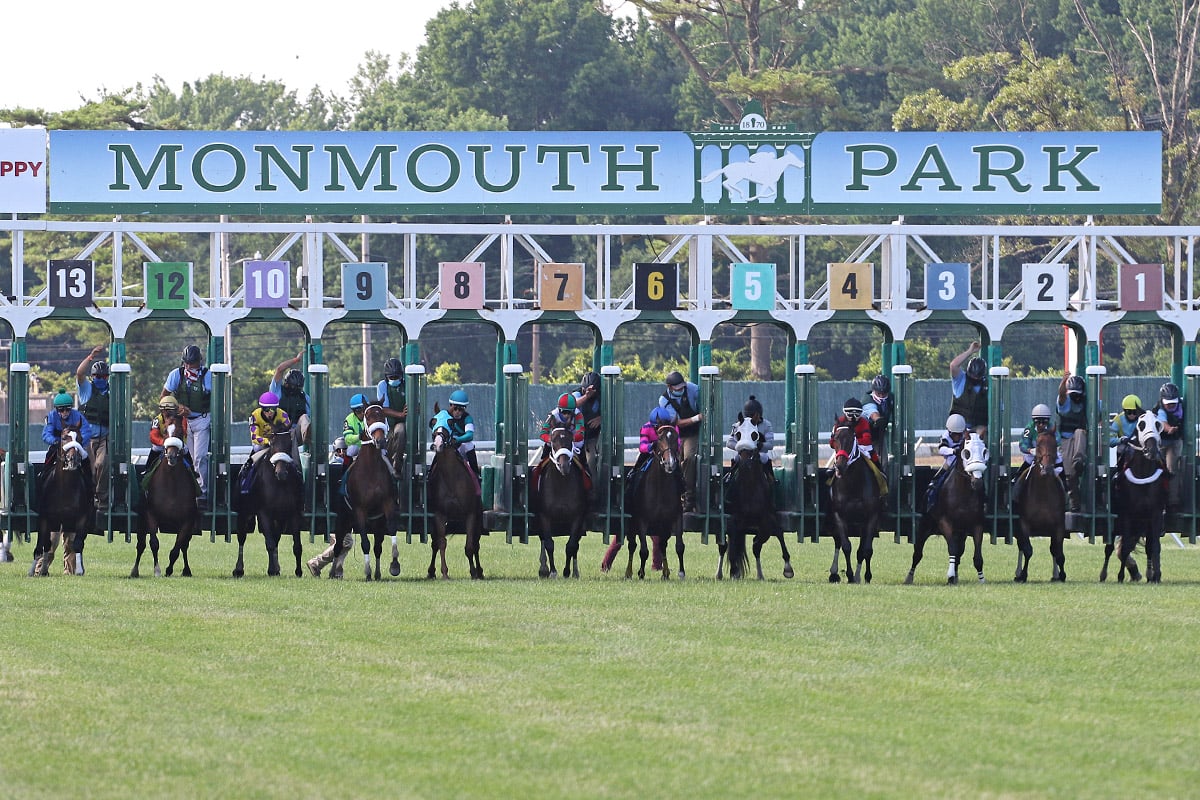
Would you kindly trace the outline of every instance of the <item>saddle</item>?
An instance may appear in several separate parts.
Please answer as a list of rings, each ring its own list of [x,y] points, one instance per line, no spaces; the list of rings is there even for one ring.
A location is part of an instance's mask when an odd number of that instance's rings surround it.
[[[531,485],[535,492],[540,490],[540,480],[545,470],[552,460],[548,455],[538,462],[533,468],[531,472]],[[593,487],[592,478],[586,465],[579,456],[573,456],[572,461],[581,471],[583,478],[585,492],[591,493]]]

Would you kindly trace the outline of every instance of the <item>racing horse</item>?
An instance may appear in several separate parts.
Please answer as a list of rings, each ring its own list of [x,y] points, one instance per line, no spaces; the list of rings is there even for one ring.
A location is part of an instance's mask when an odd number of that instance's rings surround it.
[[[660,548],[663,578],[669,581],[670,571],[665,554],[667,537],[675,536],[680,580],[686,577],[683,560],[684,546],[682,535],[682,501],[683,481],[677,428],[673,425],[661,425],[656,430],[657,437],[642,472],[636,477],[630,477],[635,483],[629,499],[630,521],[626,538],[628,546],[628,560],[625,578],[631,580],[633,573],[632,567],[635,549],[640,542],[640,565],[637,576],[644,580],[646,561],[651,552],[647,542],[648,536],[656,549]]]
[[[1129,561],[1140,538],[1145,538],[1146,566],[1146,582],[1161,583],[1161,539],[1165,526],[1165,514],[1168,498],[1167,474],[1161,459],[1160,450],[1161,424],[1153,412],[1145,411],[1136,424],[1136,442],[1130,441],[1123,465],[1118,474],[1114,485],[1117,524],[1116,531],[1120,536],[1120,551]],[[1106,545],[1102,581],[1106,575],[1108,564],[1115,542]]]
[[[295,575],[301,577],[302,553],[301,530],[304,496],[304,483],[301,471],[292,458],[292,438],[288,431],[278,429],[272,437],[270,447],[257,464],[248,495],[243,499],[243,511],[238,520],[238,554],[232,577],[244,577],[244,548],[247,536],[256,526],[263,537],[268,556],[268,576],[278,576],[281,570],[278,553],[279,543],[283,536],[291,535],[293,539],[293,552],[296,560]]]
[[[346,502],[352,514],[354,530],[359,534],[364,558],[364,576],[366,580],[381,580],[382,543],[385,536],[392,535],[392,562],[388,572],[394,577],[400,573],[396,535],[399,525],[399,511],[397,494],[391,470],[383,453],[387,441],[388,429],[381,406],[371,405],[364,411],[364,420],[367,424],[366,437],[361,441],[359,451],[346,476]],[[375,566],[371,569],[370,526],[374,526],[374,546]],[[335,548],[335,559],[341,555],[339,536]]]
[[[753,548],[758,580],[764,579],[761,563],[761,551],[764,543],[772,537],[779,539],[784,563],[784,577],[793,578],[794,572],[774,503],[772,481],[765,471],[759,456],[760,433],[752,422],[739,412],[739,421],[732,432],[739,458],[729,477],[731,488],[730,495],[733,505],[723,547],[719,547],[717,579],[722,579],[722,568],[727,549],[730,578],[735,580],[743,577],[749,565],[744,539],[749,531],[754,531]]]
[[[442,578],[449,579],[446,555],[448,530],[451,524],[463,526],[466,536],[465,552],[471,579],[483,579],[484,575],[479,557],[480,543],[483,530],[482,502],[479,482],[471,467],[459,453],[453,437],[449,432],[449,412],[438,410],[435,403],[436,415],[432,421],[432,448],[435,454],[428,475],[428,504],[434,515],[434,530],[431,539],[432,552],[427,577],[431,579],[436,577],[435,563],[440,553]]]
[[[1028,566],[1033,553],[1030,537],[1043,534],[1050,536],[1050,549],[1053,560],[1052,581],[1066,581],[1064,543],[1067,534],[1065,521],[1066,505],[1065,489],[1056,471],[1058,458],[1056,435],[1047,431],[1039,434],[1035,443],[1034,460],[1021,479],[1024,483],[1018,515],[1018,530],[1017,534],[1018,556],[1014,582],[1023,583],[1028,580]]]
[[[50,473],[40,487],[44,492],[38,503],[38,535],[31,575],[46,576],[61,537],[70,535],[70,542],[64,543],[66,571],[80,575],[84,574],[82,555],[84,543],[92,520],[93,502],[89,496],[90,482],[84,472],[91,467],[85,461],[86,453],[75,430],[69,429],[63,432],[59,445],[58,455],[50,469]]]
[[[864,580],[868,584],[872,581],[871,562],[873,551],[873,540],[877,537],[880,526],[880,489],[868,456],[859,446],[852,428],[842,426],[834,431],[832,438],[835,451],[830,489],[830,504],[828,518],[832,524],[835,536],[834,558],[830,569],[829,581],[835,583],[840,580],[838,572],[839,554],[844,556],[846,578],[851,584]],[[851,571],[851,545],[850,536],[859,536],[859,545],[856,571]]]
[[[183,441],[173,436],[164,440],[164,451],[150,475],[139,519],[135,562],[129,577],[139,578],[139,565],[149,537],[154,563],[154,575],[160,576],[158,557],[159,544],[157,535],[159,531],[176,533],[175,544],[170,553],[166,576],[172,576],[177,557],[183,556],[183,577],[192,577],[187,552],[191,537],[199,533],[200,512],[196,504],[198,489],[194,473],[183,456]]]
[[[580,540],[585,532],[588,503],[582,468],[573,455],[573,432],[565,427],[557,427],[551,431],[549,439],[552,467],[540,470],[537,487],[531,486],[542,553],[541,577],[557,577],[554,555],[554,535],[568,535],[563,576],[579,578],[578,552]]]
[[[934,505],[922,520],[916,535],[912,564],[905,580],[906,585],[913,582],[915,571],[922,558],[926,540],[935,532],[941,533],[947,542],[949,558],[947,584],[958,584],[958,566],[965,551],[967,535],[974,539],[974,563],[980,583],[984,580],[982,549],[983,522],[985,518],[983,488],[983,476],[987,466],[988,452],[986,446],[976,433],[970,433],[941,489]]]

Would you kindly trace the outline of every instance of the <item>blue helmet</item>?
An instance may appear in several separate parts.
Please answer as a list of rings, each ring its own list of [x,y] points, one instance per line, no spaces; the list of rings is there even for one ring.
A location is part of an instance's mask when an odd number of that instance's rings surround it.
[[[678,414],[671,406],[656,406],[649,415],[649,422],[653,425],[657,426],[667,424],[675,424],[678,419]]]
[[[449,404],[465,407],[469,405],[469,398],[467,393],[463,389],[458,389],[451,393],[449,400]]]
[[[361,393],[354,394],[350,401],[350,408],[353,410],[365,409],[367,405],[367,399],[365,395]]]

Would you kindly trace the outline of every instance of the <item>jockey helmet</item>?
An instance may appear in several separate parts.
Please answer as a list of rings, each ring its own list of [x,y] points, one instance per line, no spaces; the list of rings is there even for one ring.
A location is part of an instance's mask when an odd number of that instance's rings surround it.
[[[467,393],[463,389],[458,389],[451,393],[449,400],[450,405],[465,407],[469,405],[469,398]]]
[[[258,400],[259,406],[265,408],[276,408],[279,404],[279,397],[275,394],[268,391],[261,394]]]
[[[843,408],[843,413],[849,421],[856,421],[862,416],[862,403],[856,398],[851,397],[845,401]]]
[[[304,381],[303,374],[297,369],[290,369],[285,375],[283,381],[283,386],[288,388],[297,389],[302,388]]]
[[[960,414],[952,414],[947,418],[946,425],[947,431],[951,433],[965,433],[967,427],[965,418]]]
[[[600,377],[595,371],[590,371],[583,376],[580,387],[582,392],[584,392],[590,387],[594,387],[599,390],[601,381]]]
[[[71,395],[61,390],[53,399],[53,405],[56,410],[64,410],[69,409],[73,406],[74,402]]]
[[[564,393],[558,398],[557,408],[561,410],[566,410],[572,412],[576,411],[576,401],[573,394],[569,393]]]
[[[180,360],[185,364],[192,365],[198,365],[202,363],[203,357],[198,346],[194,345],[189,345],[184,349]]]
[[[359,393],[352,396],[350,402],[350,408],[353,410],[361,410],[366,408],[367,404],[367,399],[365,395],[361,393]]]
[[[1074,395],[1081,399],[1085,392],[1086,386],[1084,379],[1080,376],[1076,375],[1072,375],[1066,382],[1066,392],[1070,395]]]
[[[685,382],[683,375],[678,371],[672,371],[665,377],[665,382],[668,387],[677,387],[682,386]]]
[[[332,446],[334,450],[340,450],[344,451],[347,447],[347,442],[343,436],[339,436],[333,441]]]
[[[889,380],[884,374],[878,374],[872,381],[871,388],[872,392],[880,396],[886,396],[890,394],[891,385]]]
[[[161,412],[169,411],[173,413],[178,411],[178,402],[174,396],[168,395],[160,398],[158,407]]]
[[[1049,422],[1052,413],[1050,408],[1045,404],[1036,404],[1032,410],[1031,415],[1034,422],[1041,420]]]
[[[656,406],[651,412],[649,416],[649,423],[655,426],[674,424],[678,421],[678,413],[669,406]]]
[[[748,418],[757,416],[760,417],[763,415],[763,408],[761,402],[757,400],[752,394],[743,406],[743,415]]]
[[[110,373],[110,369],[109,364],[105,361],[101,360],[93,363],[91,367],[90,374],[94,377],[107,377]]]
[[[1142,402],[1137,395],[1129,394],[1124,397],[1122,401],[1122,407],[1123,411],[1140,411],[1142,407]]]
[[[972,357],[968,363],[965,372],[968,379],[977,382],[981,382],[985,379],[987,371],[986,364],[982,358],[976,357]]]
[[[1163,405],[1174,405],[1180,400],[1181,394],[1178,386],[1169,382],[1164,384],[1160,388],[1160,399]]]
[[[391,357],[385,362],[383,368],[385,378],[390,379],[395,379],[401,377],[403,373],[403,365],[399,358]]]

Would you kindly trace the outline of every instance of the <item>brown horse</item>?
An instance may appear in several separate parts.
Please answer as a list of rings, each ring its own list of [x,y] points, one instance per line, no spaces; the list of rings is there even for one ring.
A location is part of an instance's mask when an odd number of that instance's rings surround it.
[[[288,431],[277,431],[272,438],[270,447],[257,463],[248,496],[244,500],[244,512],[239,519],[237,560],[232,574],[235,578],[244,576],[244,548],[247,535],[253,531],[255,524],[263,537],[268,556],[268,576],[278,576],[281,570],[278,553],[279,542],[283,536],[292,536],[296,578],[302,575],[302,546],[300,533],[303,513],[304,483],[299,466],[291,458],[292,438]]]
[[[389,534],[393,537],[392,562],[389,573],[395,577],[400,571],[395,535],[399,527],[399,508],[395,482],[384,455],[388,430],[380,406],[374,405],[367,408],[364,417],[367,424],[367,437],[361,442],[359,451],[348,471],[346,479],[346,499],[354,519],[354,528],[361,538],[364,560],[364,576],[366,580],[381,580],[382,539]],[[375,565],[372,573],[369,544],[370,527],[374,525],[374,545]]]
[[[833,475],[830,487],[830,503],[829,516],[835,535],[834,559],[830,571],[829,581],[836,584],[840,579],[838,573],[839,554],[844,555],[847,580],[852,583],[872,581],[871,562],[873,551],[873,540],[878,536],[880,511],[880,490],[868,455],[859,449],[853,429],[841,426],[833,432],[832,441],[835,447]],[[851,572],[851,538],[852,534],[860,537],[856,570]]]
[[[31,575],[46,576],[55,553],[60,537],[70,536],[70,542],[65,547],[67,569],[74,574],[83,574],[82,559],[83,544],[92,520],[93,504],[89,495],[91,485],[84,471],[91,468],[84,459],[85,453],[76,431],[69,429],[63,432],[54,463],[50,467],[51,472],[41,486],[45,494],[39,498],[38,535]]]
[[[1067,534],[1065,522],[1066,496],[1064,487],[1056,471],[1058,460],[1058,449],[1055,435],[1049,431],[1038,434],[1035,445],[1034,460],[1021,478],[1023,484],[1018,518],[1019,526],[1017,535],[1018,557],[1014,582],[1025,583],[1028,578],[1028,566],[1033,550],[1030,538],[1036,535],[1049,535],[1053,563],[1052,581],[1066,581],[1064,543]]]
[[[1120,551],[1129,562],[1140,539],[1144,539],[1147,563],[1145,572],[1147,583],[1161,583],[1161,539],[1165,526],[1165,511],[1168,497],[1167,474],[1160,456],[1160,424],[1153,412],[1146,411],[1138,421],[1135,435],[1137,442],[1129,442],[1129,448],[1115,482],[1114,499],[1117,521],[1116,533],[1120,535]],[[1109,557],[1113,551],[1115,542],[1107,544],[1101,580],[1106,576]]]
[[[140,515],[135,563],[130,574],[131,579],[139,577],[139,565],[149,537],[154,563],[154,575],[160,576],[158,557],[159,544],[157,535],[159,531],[176,533],[175,545],[171,551],[166,575],[171,577],[177,559],[181,554],[183,559],[183,577],[192,577],[187,552],[191,537],[199,533],[200,513],[196,505],[198,489],[194,473],[183,456],[183,442],[174,436],[164,441],[164,450],[150,477]]]
[[[544,565],[539,573],[541,577],[557,577],[554,555],[554,535],[568,535],[563,576],[579,578],[578,552],[579,543],[585,532],[587,513],[587,493],[585,488],[583,470],[573,455],[574,438],[571,429],[557,426],[550,434],[551,463],[541,470],[537,486],[531,486]]]
[[[462,527],[466,534],[465,554],[472,579],[483,579],[484,575],[479,556],[481,538],[483,530],[483,511],[479,483],[471,467],[458,452],[456,444],[448,429],[447,412],[439,411],[433,422],[432,448],[435,452],[428,476],[428,503],[434,515],[434,530],[431,539],[432,555],[427,575],[431,579],[436,577],[435,563],[440,553],[442,578],[449,578],[445,554],[449,526],[453,523]]]
[[[771,538],[778,538],[784,563],[783,577],[790,579],[795,575],[774,503],[772,478],[768,476],[759,455],[759,441],[761,437],[756,425],[739,413],[739,421],[732,433],[740,457],[730,476],[732,509],[724,543],[720,544],[717,580],[722,579],[722,564],[728,548],[729,574],[731,579],[741,579],[748,569],[749,562],[744,539],[750,530],[755,533],[752,545],[758,580],[764,579],[761,563],[762,546]]]
[[[985,516],[982,478],[987,466],[987,448],[977,433],[971,433],[958,455],[939,493],[934,507],[930,509],[918,528],[910,570],[905,579],[906,584],[913,583],[916,569],[922,558],[925,541],[935,532],[942,534],[947,542],[949,559],[947,583],[958,584],[958,565],[965,552],[966,537],[970,536],[974,541],[974,565],[977,570],[979,581],[983,581],[982,535]]]
[[[662,576],[665,581],[671,577],[665,552],[667,537],[675,536],[680,579],[686,576],[683,564],[684,544],[682,536],[682,463],[679,457],[679,446],[677,430],[674,425],[663,425],[656,428],[657,438],[641,473],[629,476],[635,483],[631,492],[629,506],[631,514],[630,531],[625,535],[628,546],[628,562],[625,577],[631,580],[633,572],[632,567],[635,548],[640,541],[640,565],[637,577],[644,579],[646,561],[650,554],[650,541],[658,551],[662,562]]]

